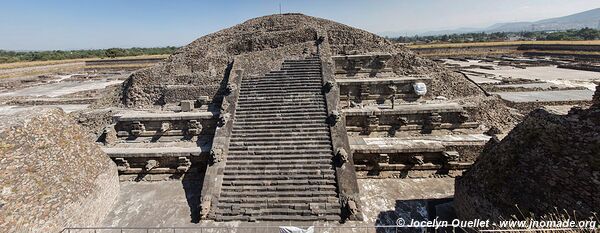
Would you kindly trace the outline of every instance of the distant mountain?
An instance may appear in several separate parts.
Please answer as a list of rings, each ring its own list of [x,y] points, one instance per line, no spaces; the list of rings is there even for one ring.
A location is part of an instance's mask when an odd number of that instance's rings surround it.
[[[598,28],[600,23],[600,7],[595,9],[586,11],[562,17],[553,18],[541,20],[533,22],[520,22],[497,24],[491,26],[485,29],[486,32],[507,32],[530,31],[558,30],[577,29],[588,27],[591,28]]]
[[[415,34],[421,36],[468,33],[479,32],[510,32],[533,31],[562,30],[573,29],[579,29],[587,27],[600,29],[600,8],[590,10],[566,16],[541,20],[533,22],[520,22],[498,23],[485,28],[461,28],[449,30],[429,31],[430,32],[414,33]],[[385,32],[386,36],[399,35],[405,35],[408,33],[392,32]]]

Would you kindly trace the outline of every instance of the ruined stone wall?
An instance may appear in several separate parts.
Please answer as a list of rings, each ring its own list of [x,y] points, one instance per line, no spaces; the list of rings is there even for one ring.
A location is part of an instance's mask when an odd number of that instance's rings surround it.
[[[314,29],[296,22],[292,16],[289,20],[282,20],[284,16],[275,16],[266,20],[253,19],[241,24],[200,38],[179,50],[164,62],[154,67],[134,73],[123,85],[120,103],[131,107],[149,105],[159,105],[176,102],[182,99],[193,99],[200,96],[208,96],[213,100],[219,94],[219,90],[223,88],[223,79],[229,75],[229,66],[233,60],[234,56],[260,51],[273,49],[289,45],[302,43],[315,40],[316,33]]]
[[[456,182],[456,190],[454,203],[456,212],[460,218],[469,219],[508,218],[512,215],[530,217],[529,212],[537,216],[556,213],[556,209],[560,211],[566,210],[580,218],[591,216],[600,209],[600,128],[600,110],[598,102],[600,91],[598,88],[594,98],[596,105],[586,110],[573,110],[567,115],[556,115],[541,109],[532,112],[499,143],[487,145],[477,162]]]
[[[285,46],[274,49],[250,53],[236,56],[232,70],[243,69],[245,76],[257,76],[265,74],[273,70],[279,70],[284,60],[289,59],[301,59],[316,54],[316,47],[314,41],[307,42]]]
[[[87,135],[79,125],[60,109],[50,108],[35,108],[0,118],[0,198],[0,232],[58,232],[67,226],[97,226],[112,207],[118,195],[119,187],[116,167],[108,157]]]
[[[431,95],[443,95],[447,97],[481,95],[481,91],[463,77],[451,74],[444,68],[429,60],[418,57],[407,49],[375,34],[331,21],[298,14],[283,14],[266,16],[249,20],[243,23],[200,38],[179,50],[164,62],[154,67],[134,73],[123,85],[120,95],[119,103],[131,107],[137,107],[151,105],[161,105],[183,99],[192,99],[197,96],[208,96],[212,98],[216,96],[222,88],[223,79],[227,77],[233,57],[240,55],[251,57],[254,52],[267,51],[293,45],[302,45],[316,40],[318,36],[322,36],[332,49],[325,56],[348,53],[374,53],[383,52],[393,54],[390,65],[396,73],[403,75],[408,74],[430,74],[439,80],[434,81],[431,86]],[[268,53],[264,53],[266,59]]]

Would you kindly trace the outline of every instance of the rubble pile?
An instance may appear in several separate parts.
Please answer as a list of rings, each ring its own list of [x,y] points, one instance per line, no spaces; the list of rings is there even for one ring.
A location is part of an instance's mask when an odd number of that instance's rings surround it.
[[[580,217],[591,217],[600,207],[600,199],[598,195],[600,188],[600,87],[596,87],[594,105],[588,109],[574,108],[566,115],[558,115],[543,109],[534,110],[499,143],[489,143],[482,154],[471,168],[456,183],[455,208],[459,217],[467,219],[488,219],[509,218],[513,215],[520,217],[529,217],[529,212],[537,216],[566,211]]]

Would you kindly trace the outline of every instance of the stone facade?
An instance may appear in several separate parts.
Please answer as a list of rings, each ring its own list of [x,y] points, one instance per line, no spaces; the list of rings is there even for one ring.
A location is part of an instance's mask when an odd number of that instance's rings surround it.
[[[534,110],[499,143],[490,142],[476,163],[456,182],[455,207],[458,217],[466,219],[508,218],[512,215],[521,216],[523,212],[528,218],[530,212],[537,216],[556,213],[555,209],[575,214],[578,218],[591,216],[600,209],[600,131],[600,110],[598,101],[600,91],[597,87],[594,99],[594,106],[589,109],[573,108],[568,115],[555,115],[543,109]]]
[[[0,232],[58,232],[67,226],[94,226],[99,224],[111,208],[118,195],[119,187],[116,167],[108,157],[93,141],[89,140],[87,133],[75,121],[61,110],[52,108],[36,108],[0,118],[0,199]]]
[[[426,74],[434,78],[431,85],[432,94],[450,97],[475,96],[483,94],[476,86],[457,74],[449,72],[432,61],[418,57],[402,46],[366,31],[354,28],[328,20],[297,14],[284,14],[259,17],[227,29],[202,37],[182,48],[160,65],[134,73],[122,86],[120,104],[131,106],[161,105],[172,102],[177,102],[177,96],[187,99],[195,99],[194,96],[210,96],[219,101],[219,91],[222,87],[223,81],[229,74],[232,62],[236,56],[245,55],[252,57],[263,52],[292,45],[312,44],[322,36],[331,49],[327,53],[320,55],[325,58],[336,55],[386,53],[387,67],[392,71],[400,75],[416,74],[421,75]]]

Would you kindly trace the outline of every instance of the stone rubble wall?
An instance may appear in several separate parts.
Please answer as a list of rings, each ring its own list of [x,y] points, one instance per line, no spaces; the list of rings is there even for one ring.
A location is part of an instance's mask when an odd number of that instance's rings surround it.
[[[311,56],[311,53],[316,53],[316,48],[314,45],[314,41],[311,41],[302,43],[284,46],[277,48],[263,51],[259,51],[246,54],[239,55],[234,58],[234,64],[232,70],[243,69],[245,76],[257,76],[265,74],[273,70],[279,70],[284,60],[289,59],[302,59],[305,57]]]
[[[474,165],[461,178],[457,179],[454,206],[459,217],[466,219],[489,219],[508,218],[512,215],[530,217],[529,212],[537,216],[557,213],[555,209],[561,212],[565,210],[576,215],[579,218],[591,216],[600,209],[600,128],[600,111],[599,104],[600,88],[597,88],[594,100],[595,105],[588,109],[572,109],[568,115],[555,115],[543,109],[534,110],[500,142],[488,144]]]
[[[410,74],[430,74],[439,80],[432,83],[432,95],[443,95],[447,97],[481,95],[481,91],[463,77],[455,74],[449,74],[446,69],[429,60],[418,57],[407,49],[384,38],[363,30],[358,29],[328,20],[297,14],[283,14],[266,16],[249,20],[241,24],[202,37],[182,48],[162,63],[154,67],[134,73],[123,85],[120,102],[126,106],[133,107],[148,105],[159,105],[177,101],[168,97],[177,93],[193,100],[192,95],[216,96],[222,87],[222,81],[228,74],[229,66],[235,56],[256,54],[255,52],[266,51],[280,48],[291,45],[297,45],[315,41],[319,35],[324,36],[331,49],[330,54],[359,53],[367,54],[383,52],[393,54],[390,65],[396,73],[403,75]],[[193,90],[184,90],[181,85]]]
[[[59,232],[65,227],[97,226],[112,207],[119,193],[118,177],[116,167],[106,154],[92,141],[88,137],[88,133],[63,111],[56,108],[34,108],[0,118],[0,232]]]

